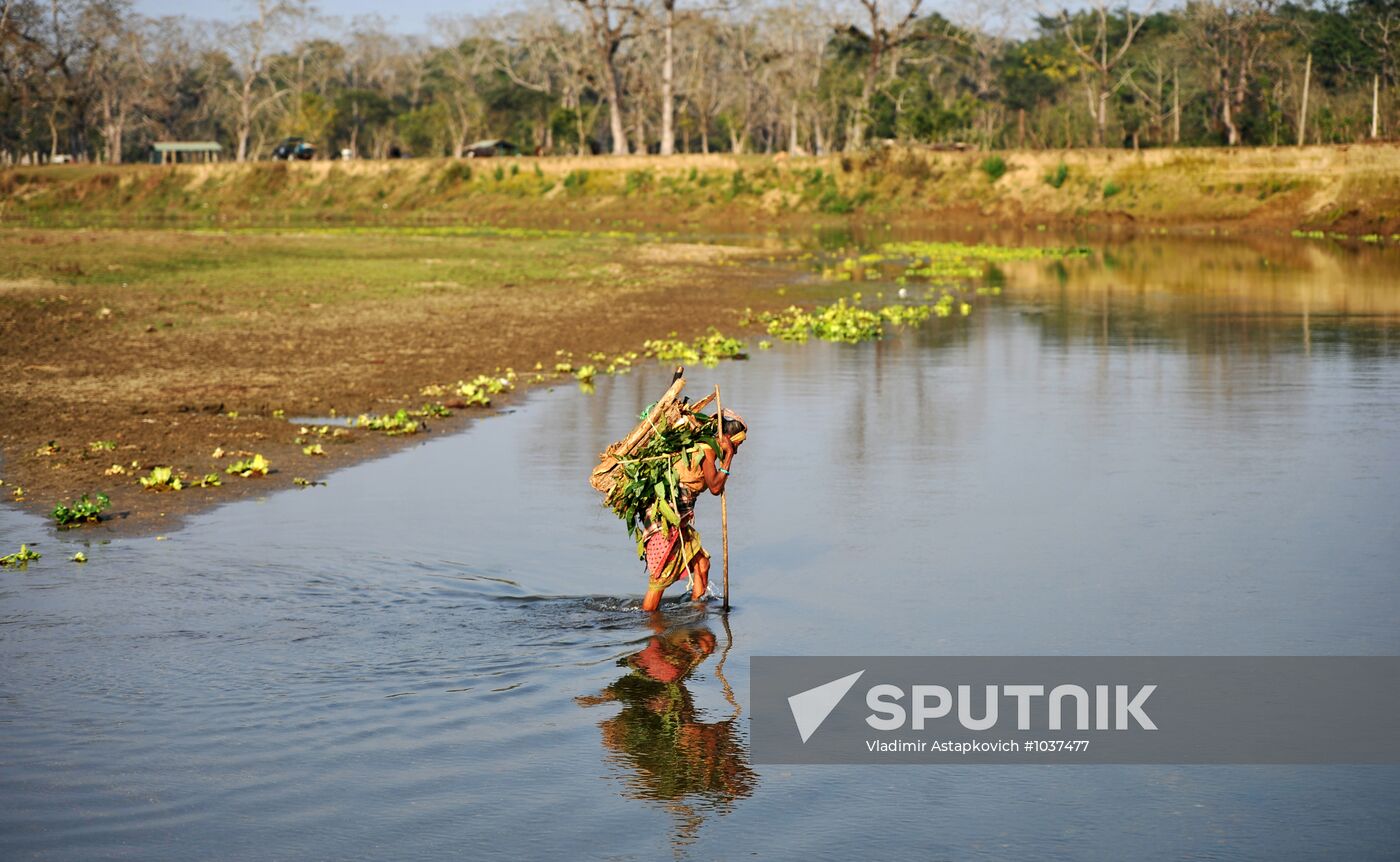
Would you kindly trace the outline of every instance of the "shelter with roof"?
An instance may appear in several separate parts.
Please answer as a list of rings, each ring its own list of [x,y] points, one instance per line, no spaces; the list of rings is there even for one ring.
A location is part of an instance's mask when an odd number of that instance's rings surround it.
[[[218,162],[223,149],[219,143],[210,141],[184,142],[176,141],[163,141],[152,144],[152,162],[159,164],[173,164],[181,162]]]

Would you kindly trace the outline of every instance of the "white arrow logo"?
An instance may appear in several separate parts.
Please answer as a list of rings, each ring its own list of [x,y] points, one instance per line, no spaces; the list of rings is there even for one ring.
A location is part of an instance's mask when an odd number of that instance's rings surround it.
[[[804,691],[788,698],[790,709],[804,744],[821,725],[865,671],[863,670]]]

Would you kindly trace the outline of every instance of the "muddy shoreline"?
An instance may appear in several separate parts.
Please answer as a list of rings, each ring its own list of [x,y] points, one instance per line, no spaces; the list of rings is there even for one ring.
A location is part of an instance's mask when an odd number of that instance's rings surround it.
[[[100,523],[74,528],[96,536],[157,534],[177,528],[186,515],[231,501],[296,487],[295,479],[323,482],[337,470],[465,427],[467,422],[499,412],[538,386],[579,386],[572,373],[555,371],[558,364],[606,366],[589,358],[640,355],[648,338],[695,338],[715,326],[734,333],[745,308],[776,309],[800,298],[775,287],[790,276],[745,249],[619,242],[598,259],[617,257],[630,248],[633,267],[623,276],[615,265],[569,264],[589,252],[568,238],[539,252],[561,258],[504,282],[434,284],[346,301],[310,296],[296,280],[243,297],[207,281],[185,281],[200,265],[197,259],[176,274],[172,288],[54,278],[7,279],[0,290],[0,380],[0,498],[47,519],[54,505],[105,492],[112,502]],[[16,249],[39,242],[43,253],[33,259],[84,270],[145,240],[159,248],[188,239],[175,232],[30,231],[0,232],[0,246]],[[424,430],[407,436],[293,420],[391,415],[427,404],[445,404],[453,415],[419,417]],[[526,239],[507,247],[469,239],[429,244],[434,260],[534,254]],[[514,385],[482,407],[459,395],[457,382],[511,374]],[[183,490],[151,491],[138,483],[155,466],[169,466],[186,481]],[[225,467],[259,453],[272,464],[268,476],[227,475]],[[295,246],[294,253],[337,254],[343,247]],[[192,486],[211,472],[222,481],[218,487]],[[93,243],[89,258],[71,249]]]

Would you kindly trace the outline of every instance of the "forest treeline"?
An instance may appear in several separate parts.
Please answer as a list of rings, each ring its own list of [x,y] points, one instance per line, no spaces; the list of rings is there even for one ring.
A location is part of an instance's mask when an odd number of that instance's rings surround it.
[[[321,16],[304,0],[253,0],[235,21],[140,16],[126,0],[0,0],[0,159],[8,163],[66,158],[113,163],[148,159],[155,141],[217,141],[237,161],[265,158],[284,136],[304,137],[324,156],[459,155],[476,139],[507,138],[529,153],[845,152],[883,141],[980,148],[1142,147],[1356,142],[1395,135],[1400,115],[1395,89],[1400,59],[1400,0],[1338,0],[1286,3],[1269,0],[1196,0],[1174,7],[1096,4],[1026,16],[1025,6],[999,0],[936,7],[922,0],[733,0],[725,5],[686,0],[553,0],[501,15],[435,21],[430,35],[401,35],[376,18],[343,22]]]

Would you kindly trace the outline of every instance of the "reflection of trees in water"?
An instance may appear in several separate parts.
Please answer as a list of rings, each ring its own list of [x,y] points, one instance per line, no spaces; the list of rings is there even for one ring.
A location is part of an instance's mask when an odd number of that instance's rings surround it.
[[[706,809],[726,810],[735,800],[751,795],[758,779],[749,764],[747,748],[738,735],[738,710],[728,718],[707,722],[686,683],[693,673],[716,650],[716,637],[704,622],[668,630],[660,619],[651,621],[655,633],[644,649],[618,661],[628,671],[597,695],[577,699],[583,707],[616,702],[622,710],[599,723],[604,744],[611,752],[609,761],[626,769],[628,795],[665,802],[678,821],[680,844],[690,843],[702,823]]]
[[[1400,347],[1393,334],[1400,325],[1400,292],[1393,287],[1400,272],[1400,258],[1390,249],[1357,249],[1292,240],[1283,242],[1153,241],[1137,240],[1099,251],[1087,259],[1005,265],[1006,296],[1015,306],[1036,316],[1042,334],[1051,344],[1082,342],[1110,344],[1118,350],[1169,345],[1194,356],[1268,356],[1278,353],[1334,351],[1356,356],[1393,355]]]

